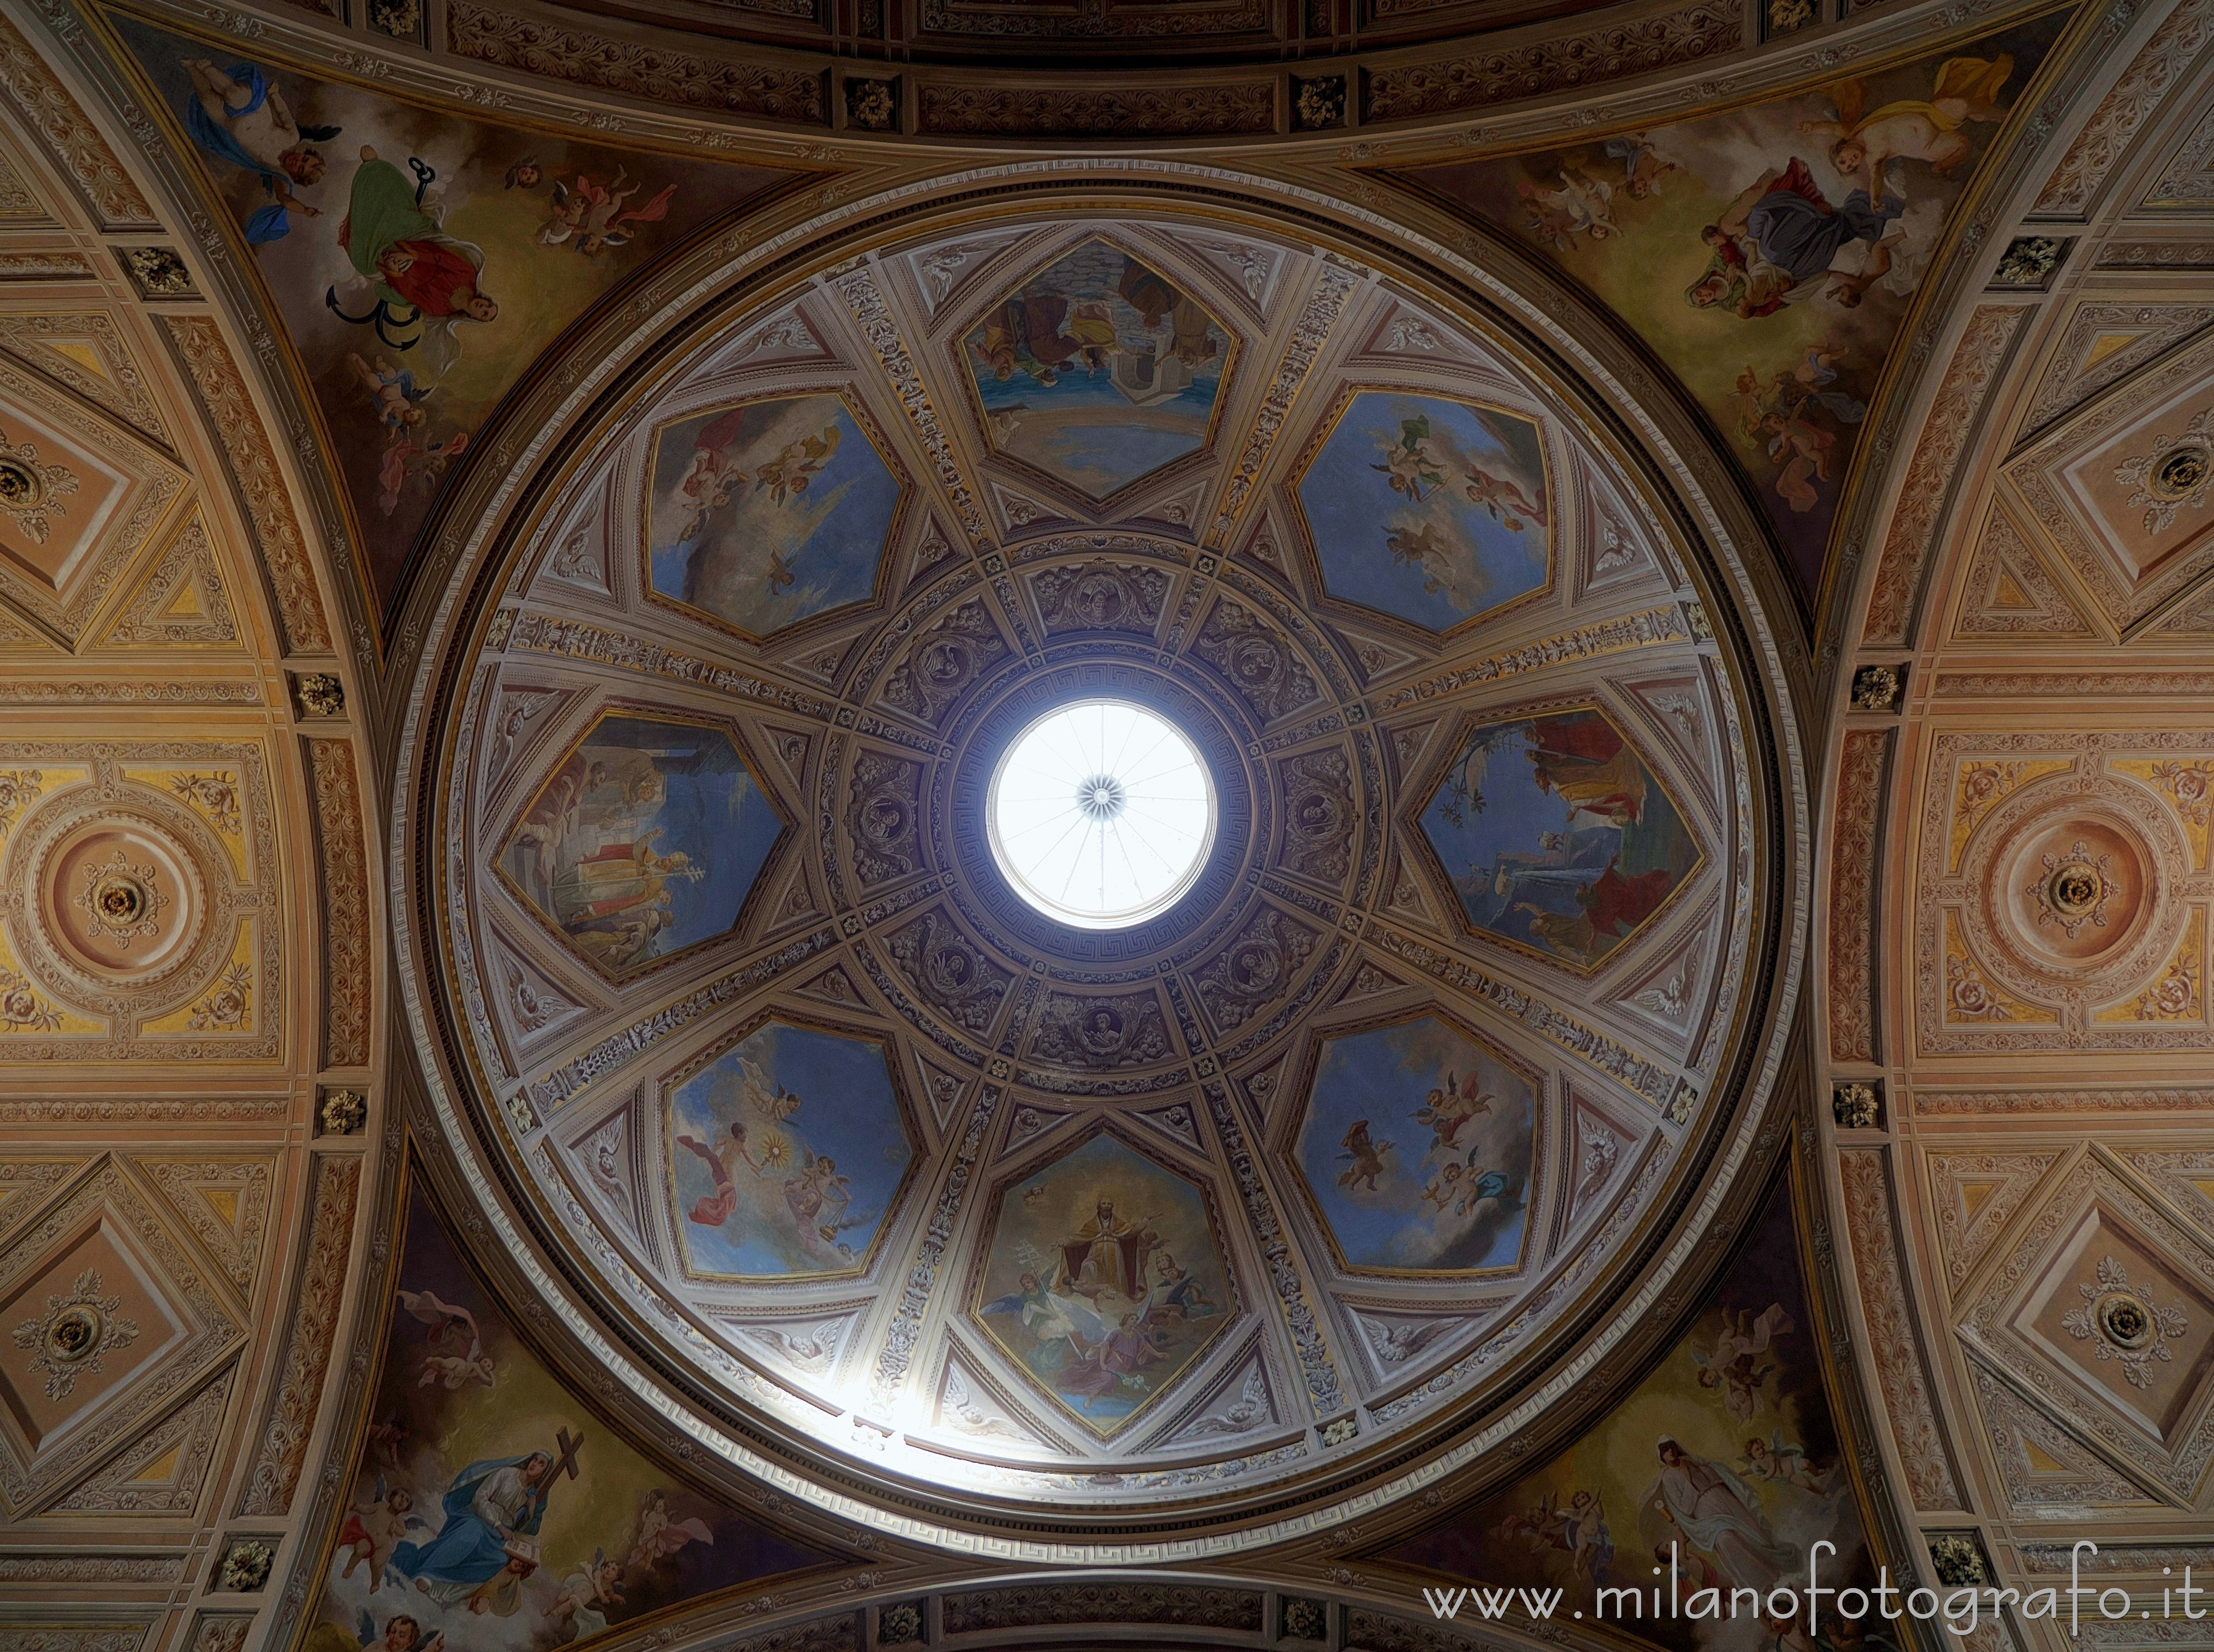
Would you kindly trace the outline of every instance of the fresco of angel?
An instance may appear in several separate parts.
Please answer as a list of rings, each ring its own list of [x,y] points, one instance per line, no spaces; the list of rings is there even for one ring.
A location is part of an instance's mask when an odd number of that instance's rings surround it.
[[[234,64],[226,73],[205,57],[182,58],[193,93],[186,107],[187,127],[196,144],[208,155],[259,176],[270,202],[248,217],[245,233],[249,244],[262,245],[288,235],[293,212],[309,217],[321,217],[321,210],[297,197],[295,187],[316,186],[325,175],[327,162],[315,144],[339,135],[338,125],[301,125],[283,95],[259,67],[248,63]]]
[[[425,1340],[430,1351],[425,1355],[418,1386],[440,1385],[450,1392],[473,1381],[491,1388],[495,1383],[495,1361],[483,1349],[475,1319],[471,1311],[443,1301],[430,1290],[417,1292],[402,1289],[396,1294],[401,1311],[430,1328]],[[466,1346],[466,1353],[456,1351]]]
[[[679,1087],[671,1099],[668,1138],[684,1239],[695,1267],[722,1275],[786,1276],[853,1269],[865,1252],[913,1159],[912,1140],[888,1080],[880,1044],[773,1022],[727,1050]]]
[[[413,1495],[407,1487],[388,1485],[385,1476],[379,1475],[371,1502],[349,1511],[339,1534],[337,1550],[346,1557],[341,1578],[351,1578],[358,1567],[364,1567],[369,1590],[373,1594],[380,1588],[394,1547],[412,1531],[428,1531],[427,1523],[413,1514]]]
[[[1104,1342],[1109,1333],[1106,1323],[1082,1298],[1047,1290],[1037,1272],[1025,1271],[1018,1276],[1017,1289],[983,1304],[980,1312],[988,1316],[1012,1317],[1036,1343],[1042,1345],[1064,1344],[1067,1357],[1081,1360],[1088,1348]]]
[[[812,480],[827,469],[841,444],[842,433],[837,423],[827,424],[821,431],[803,433],[761,467],[755,476],[755,491],[768,490],[773,504],[780,506],[806,492]]]
[[[1603,1494],[1587,1488],[1578,1488],[1563,1505],[1549,1491],[1538,1504],[1509,1514],[1496,1529],[1496,1535],[1509,1539],[1520,1539],[1532,1554],[1556,1549],[1567,1554],[1575,1572],[1595,1584],[1605,1584],[1617,1548],[1605,1519]]]
[[[403,439],[407,428],[421,425],[427,417],[422,405],[435,387],[418,387],[412,369],[395,369],[382,355],[369,360],[354,352],[347,352],[346,361],[370,398],[380,420],[394,440]]]
[[[667,1562],[688,1545],[695,1542],[712,1546],[714,1541],[713,1532],[697,1515],[679,1520],[671,1516],[666,1491],[656,1487],[642,1495],[635,1520],[627,1563],[637,1568]]]
[[[1459,1152],[1458,1135],[1471,1118],[1490,1112],[1498,1098],[1480,1089],[1472,1082],[1465,1092],[1461,1089],[1458,1073],[1448,1069],[1442,1086],[1431,1086],[1424,1104],[1413,1112],[1415,1122],[1434,1131],[1434,1139],[1426,1158],[1441,1152]]]
[[[626,1601],[620,1584],[623,1565],[608,1557],[603,1549],[596,1549],[590,1563],[568,1574],[541,1614],[557,1643],[587,1639],[604,1632],[609,1625],[609,1612]]]
[[[1354,1121],[1348,1128],[1340,1143],[1339,1159],[1351,1161],[1349,1167],[1337,1177],[1337,1186],[1352,1190],[1377,1191],[1377,1178],[1387,1171],[1382,1156],[1397,1145],[1388,1139],[1380,1142],[1372,1140],[1369,1121],[1365,1118]]]
[[[373,1615],[364,1606],[351,1630],[328,1619],[316,1624],[301,1641],[302,1652],[441,1652],[445,1642],[443,1631],[425,1637],[420,1622],[410,1613],[396,1613],[388,1618],[380,1634]]]
[[[1448,477],[1443,466],[1428,447],[1431,436],[1430,421],[1426,416],[1402,419],[1398,441],[1383,444],[1384,462],[1371,464],[1371,468],[1383,474],[1392,491],[1404,494],[1415,504],[1422,503],[1426,489],[1434,490],[1446,486]]]
[[[1870,201],[1902,190],[1893,162],[1915,159],[1928,163],[1935,177],[1946,178],[1974,152],[1972,142],[1961,129],[1970,123],[1996,123],[2003,119],[2008,110],[1997,100],[2014,69],[2013,58],[2003,52],[1990,59],[1963,56],[1940,64],[1929,99],[1899,99],[1864,112],[1866,85],[1859,77],[1843,81],[1826,89],[1838,108],[1836,119],[1801,121],[1800,133],[1828,138],[1828,156],[1840,174],[1860,179],[1861,192]]]
[[[1782,1367],[1769,1354],[1774,1338],[1795,1331],[1794,1322],[1781,1304],[1773,1304],[1756,1315],[1751,1308],[1723,1312],[1724,1329],[1711,1351],[1703,1354],[1695,1344],[1691,1348],[1701,1388],[1722,1390],[1725,1405],[1732,1416],[1743,1423],[1768,1404],[1766,1380]]]
[[[1746,1455],[1739,1460],[1739,1467],[1746,1476],[1771,1483],[1787,1484],[1818,1496],[1828,1493],[1838,1478],[1838,1470],[1816,1471],[1801,1444],[1784,1441],[1780,1430],[1773,1430],[1767,1440],[1754,1435],[1746,1441]]]

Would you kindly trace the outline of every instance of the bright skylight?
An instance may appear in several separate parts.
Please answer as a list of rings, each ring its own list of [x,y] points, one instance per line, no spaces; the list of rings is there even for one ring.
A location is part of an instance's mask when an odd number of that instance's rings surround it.
[[[996,862],[1018,892],[1038,911],[1075,927],[1104,929],[1134,926],[1165,910],[1183,896],[1203,866],[1216,829],[1216,807],[1211,776],[1190,738],[1159,713],[1128,702],[1097,699],[1064,706],[1038,719],[1013,740],[994,774],[987,805],[988,833]]]

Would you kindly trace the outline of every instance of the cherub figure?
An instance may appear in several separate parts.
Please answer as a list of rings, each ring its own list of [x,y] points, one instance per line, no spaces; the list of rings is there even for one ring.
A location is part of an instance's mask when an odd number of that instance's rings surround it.
[[[772,502],[779,507],[807,490],[812,478],[821,474],[835,456],[843,435],[835,423],[825,425],[820,435],[806,434],[789,444],[756,473],[755,492],[769,489]]]
[[[1432,431],[1427,416],[1402,419],[1399,443],[1385,447],[1384,462],[1372,464],[1371,468],[1385,474],[1391,490],[1406,495],[1414,504],[1422,503],[1426,490],[1444,486],[1447,480],[1446,470],[1428,448]]]
[[[580,254],[594,258],[610,247],[622,247],[633,239],[636,232],[623,230],[623,224],[658,222],[666,217],[669,204],[676,191],[674,183],[665,187],[642,207],[626,211],[626,203],[643,187],[643,181],[633,182],[627,189],[622,187],[627,174],[620,168],[611,184],[604,187],[589,174],[578,174],[576,192],[585,205],[579,223],[575,226],[575,243]]]
[[[754,1158],[748,1143],[747,1128],[743,1121],[733,1121],[728,1127],[729,1139],[719,1150],[687,1134],[676,1137],[677,1145],[694,1153],[709,1166],[714,1192],[695,1202],[688,1219],[702,1226],[721,1227],[737,1208],[738,1164],[743,1163],[757,1178],[762,1173],[763,1165]]]
[[[380,420],[396,441],[403,437],[407,428],[423,425],[427,415],[421,405],[436,387],[417,388],[412,369],[394,369],[382,355],[367,361],[358,352],[348,352],[346,360],[370,397]]]
[[[1726,1408],[1735,1419],[1745,1423],[1766,1403],[1764,1386],[1767,1378],[1782,1367],[1772,1359],[1766,1357],[1774,1338],[1795,1331],[1795,1325],[1781,1304],[1772,1304],[1757,1315],[1749,1308],[1724,1312],[1724,1329],[1711,1354],[1702,1355],[1695,1345],[1692,1351],[1699,1367],[1697,1380],[1702,1388],[1722,1388]]]
[[[1376,1178],[1387,1170],[1381,1155],[1391,1150],[1396,1144],[1389,1140],[1379,1142],[1372,1141],[1367,1119],[1355,1120],[1349,1128],[1342,1140],[1339,1158],[1352,1160],[1350,1166],[1338,1176],[1336,1185],[1350,1191],[1359,1190],[1365,1184],[1368,1191],[1377,1191]]]
[[[443,1301],[433,1292],[401,1290],[396,1294],[402,1311],[431,1328],[426,1341],[431,1351],[425,1355],[418,1386],[425,1387],[438,1384],[453,1392],[473,1380],[488,1387],[494,1386],[496,1366],[491,1355],[484,1353],[476,1322],[469,1310]],[[448,1351],[460,1347],[466,1339],[467,1354]]]
[[[628,1561],[629,1565],[642,1567],[669,1560],[687,1545],[696,1541],[712,1546],[714,1541],[713,1531],[696,1515],[676,1520],[670,1513],[666,1491],[656,1487],[645,1493],[640,1499]]]
[[[1511,532],[1520,533],[1525,524],[1524,518],[1543,524],[1546,517],[1543,503],[1532,499],[1516,480],[1471,466],[1466,472],[1466,497],[1483,508]]]
[[[195,144],[205,152],[260,177],[271,202],[248,217],[245,233],[249,244],[265,244],[289,234],[291,214],[321,217],[321,210],[297,197],[296,187],[314,187],[324,177],[327,162],[314,144],[339,135],[339,126],[301,125],[281,94],[259,67],[248,63],[234,64],[227,73],[205,57],[181,60],[193,89],[186,110],[187,125]]]
[[[1747,1473],[1769,1481],[1790,1484],[1817,1496],[1826,1493],[1834,1481],[1834,1472],[1818,1472],[1807,1459],[1803,1446],[1783,1441],[1780,1430],[1775,1430],[1767,1441],[1753,1435],[1746,1441],[1746,1455],[1740,1459],[1740,1467]]]
[[[1442,1150],[1458,1150],[1457,1135],[1471,1118],[1489,1111],[1496,1098],[1471,1086],[1466,1092],[1459,1086],[1457,1072],[1448,1071],[1444,1086],[1432,1086],[1423,1105],[1414,1113],[1415,1121],[1434,1132],[1431,1153]]]
[[[2008,111],[1997,101],[2012,71],[2013,58],[2004,53],[1991,60],[1966,57],[1948,59],[1941,64],[1929,100],[1900,99],[1864,113],[1865,82],[1856,76],[1826,89],[1837,107],[1837,119],[1801,121],[1801,134],[1827,138],[1832,164],[1845,177],[1857,179],[1871,201],[1899,191],[1900,186],[1885,174],[1892,162],[1912,159],[1929,162],[1935,175],[1946,178],[1972,153],[1972,142],[1960,129],[1969,124],[2003,121]]]
[[[428,1530],[426,1521],[413,1515],[413,1496],[406,1487],[390,1486],[381,1474],[376,1482],[375,1496],[369,1503],[350,1511],[339,1535],[338,1549],[347,1556],[340,1577],[350,1578],[358,1567],[366,1564],[369,1588],[372,1594],[379,1590],[394,1548],[411,1529]]]
[[[560,1642],[587,1639],[607,1631],[609,1612],[626,1602],[620,1587],[622,1563],[609,1558],[602,1549],[596,1549],[591,1561],[565,1578],[542,1614]]]
[[[1437,1177],[1433,1178],[1418,1196],[1418,1203],[1434,1204],[1436,1208],[1435,1215],[1442,1216],[1459,1195],[1459,1184],[1465,1172],[1462,1165],[1455,1161],[1446,1164]]]

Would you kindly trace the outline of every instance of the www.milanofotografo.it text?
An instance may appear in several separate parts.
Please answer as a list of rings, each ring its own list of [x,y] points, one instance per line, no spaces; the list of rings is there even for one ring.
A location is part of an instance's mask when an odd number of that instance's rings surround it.
[[[1570,1607],[1571,1618],[1618,1622],[1757,1617],[1771,1625],[1788,1626],[1803,1617],[1811,1636],[1826,1612],[1856,1622],[1872,1618],[1939,1622],[1957,1636],[1972,1635],[1979,1621],[1997,1618],[2003,1606],[2012,1606],[2024,1618],[2065,1621],[2071,1637],[2092,1612],[2109,1621],[2132,1616],[2133,1597],[2120,1587],[2094,1588],[2081,1583],[2081,1560],[2099,1552],[2095,1542],[2085,1539],[2074,1545],[2069,1584],[2023,1591],[1995,1585],[1961,1586],[1942,1592],[1924,1585],[1905,1588],[1892,1582],[1887,1567],[1880,1567],[1875,1586],[1838,1588],[1820,1583],[1816,1570],[1824,1551],[1835,1555],[1835,1545],[1820,1539],[1811,1546],[1806,1583],[1796,1587],[1780,1583],[1764,1593],[1754,1588],[1682,1589],[1678,1544],[1671,1542],[1666,1585],[1599,1587],[1587,1610]],[[1562,1615],[1564,1589],[1477,1586],[1424,1588],[1422,1594],[1436,1619],[1451,1620],[1466,1615],[1489,1621],[1516,1616],[1543,1621]],[[2194,1597],[2214,1597],[2214,1588],[2193,1584],[2187,1564],[2181,1582],[2163,1587],[2162,1616],[2204,1620],[2210,1610],[2193,1608]],[[2149,1605],[2134,1612],[2142,1618],[2153,1617]]]

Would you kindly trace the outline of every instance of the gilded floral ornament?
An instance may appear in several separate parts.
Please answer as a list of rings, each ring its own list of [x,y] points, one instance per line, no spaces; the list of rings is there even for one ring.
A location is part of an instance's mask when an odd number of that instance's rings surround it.
[[[44,544],[51,529],[49,512],[57,517],[67,513],[61,501],[78,491],[78,479],[67,467],[40,462],[34,443],[12,444],[0,434],[0,511],[4,511],[17,529],[34,542]]]
[[[43,795],[40,771],[34,769],[0,771],[0,840],[3,838],[26,807]]]
[[[2012,1019],[2012,1008],[1992,989],[1971,959],[1962,951],[1948,955],[1946,964],[1947,993],[1950,1013],[1954,1019],[1977,1020]]]
[[[2096,1281],[2078,1285],[2084,1303],[2063,1317],[2063,1325],[2076,1339],[2092,1341],[2099,1361],[2120,1360],[2127,1380],[2138,1390],[2150,1386],[2152,1361],[2171,1362],[2174,1355],[2168,1343],[2186,1335],[2189,1324],[2180,1307],[2156,1306],[2149,1288],[2131,1286],[2123,1266],[2111,1256],[2100,1259]]]
[[[158,887],[159,868],[152,864],[131,865],[119,847],[105,860],[84,867],[85,885],[72,901],[84,914],[85,934],[91,939],[110,941],[125,950],[135,939],[156,937],[161,930],[161,913],[171,904],[170,897]]]
[[[2149,771],[2150,778],[2170,794],[2180,817],[2190,825],[2205,827],[2214,809],[2214,769],[2205,759],[2193,762],[2161,762],[2154,763]]]
[[[42,1374],[47,1398],[59,1400],[70,1395],[79,1375],[101,1374],[105,1353],[128,1346],[139,1335],[137,1323],[119,1314],[120,1296],[101,1294],[102,1281],[97,1270],[87,1269],[76,1276],[69,1296],[49,1295],[46,1314],[21,1321],[12,1331],[15,1346],[34,1351],[27,1372],[34,1378]]]
[[[2042,856],[2043,875],[2034,879],[2024,890],[2036,902],[2036,921],[2040,928],[2049,923],[2056,924],[2073,940],[2086,924],[2105,928],[2108,921],[2105,911],[2113,890],[2107,870],[2113,858],[2111,854],[2094,854],[2080,838],[2063,854],[2046,854]]]
[[[2166,531],[2183,508],[2203,509],[2214,480],[2214,408],[2194,413],[2179,435],[2156,434],[2150,452],[2131,457],[2116,468],[2115,480],[2133,487],[2126,504],[2131,508],[2144,507],[2144,526],[2149,535]]]
[[[0,967],[0,1032],[50,1031],[60,1025],[62,1016],[40,999],[27,979],[13,971]]]
[[[190,1031],[243,1031],[251,1005],[252,972],[250,965],[240,961],[230,965],[205,998],[194,1006],[187,1024]]]
[[[172,778],[171,789],[174,797],[205,811],[221,831],[235,835],[242,828],[237,774],[228,769],[205,774],[185,774]]]

